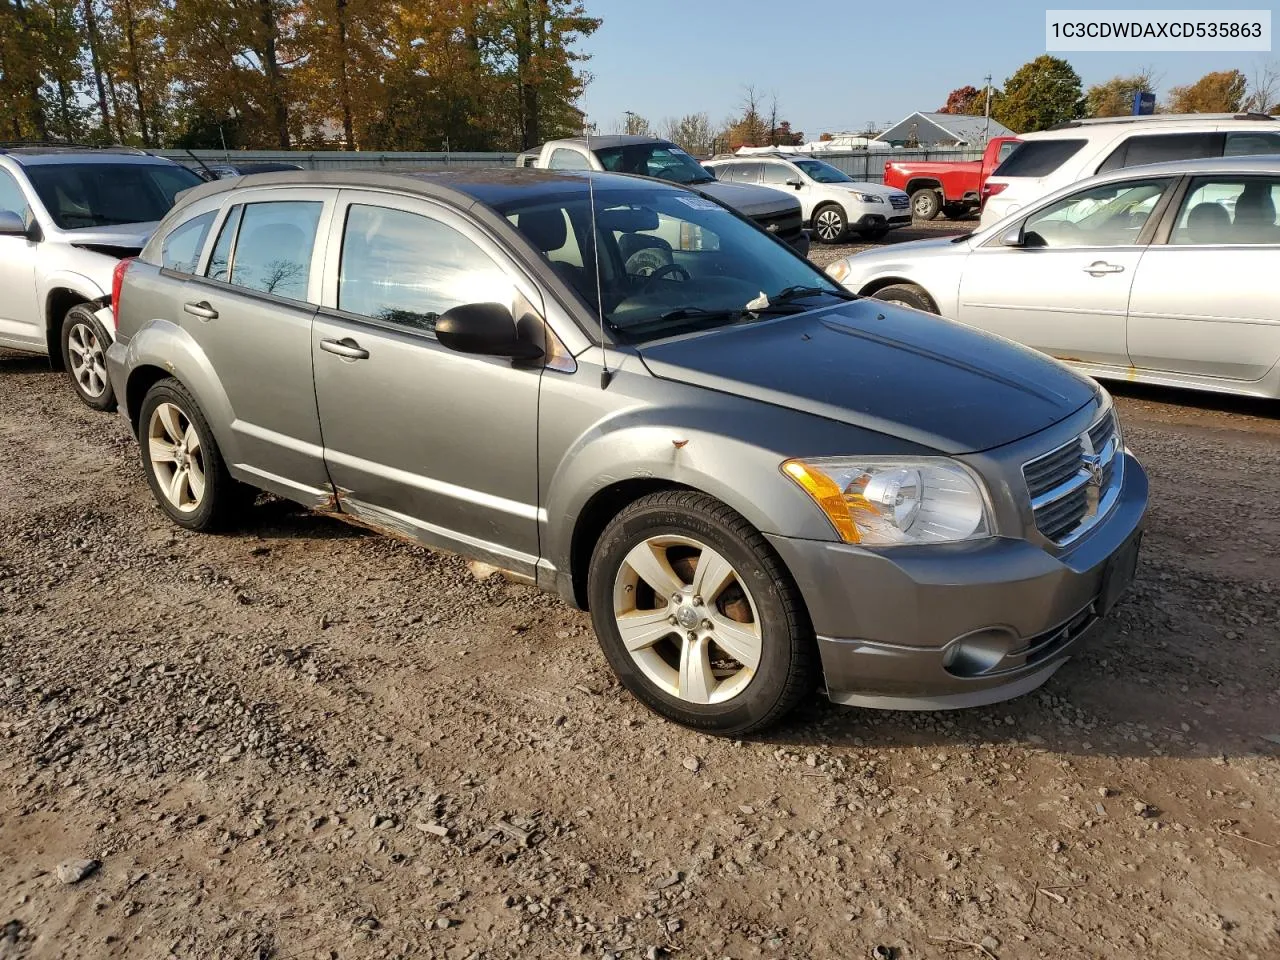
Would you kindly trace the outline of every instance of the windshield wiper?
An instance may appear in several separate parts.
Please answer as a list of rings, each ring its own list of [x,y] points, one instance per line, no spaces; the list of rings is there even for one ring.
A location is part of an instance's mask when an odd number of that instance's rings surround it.
[[[779,305],[801,299],[824,295],[832,296],[842,300],[851,300],[858,299],[856,295],[841,288],[829,288],[810,285],[802,285],[798,284],[786,287],[777,293],[768,297],[768,306]]]
[[[696,328],[704,323],[710,326],[738,322],[748,315],[747,311],[739,309],[722,309],[712,310],[700,307],[681,307],[634,324],[615,326],[623,334],[649,333],[670,326],[674,329],[686,327]],[[688,324],[680,321],[694,321]]]

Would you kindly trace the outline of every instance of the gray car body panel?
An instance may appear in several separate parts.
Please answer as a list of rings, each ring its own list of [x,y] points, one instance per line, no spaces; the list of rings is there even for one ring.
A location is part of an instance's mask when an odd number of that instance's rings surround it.
[[[246,328],[241,337],[243,351],[262,351],[252,361],[206,349],[205,333],[219,322],[228,293],[217,281],[194,280],[147,263],[153,248],[126,275],[119,339],[107,356],[125,415],[135,419],[142,393],[135,384],[170,374],[187,385],[208,420],[234,476],[324,511],[427,545],[482,559],[581,605],[584,546],[577,532],[599,496],[624,486],[643,491],[657,485],[703,490],[737,511],[773,542],[794,576],[820,636],[831,696],[888,699],[875,705],[905,705],[930,691],[904,692],[891,684],[858,688],[848,663],[874,643],[941,656],[958,631],[996,615],[1019,633],[1052,626],[1047,620],[1097,586],[1098,563],[1085,560],[1137,530],[1145,505],[1145,479],[1135,461],[1126,508],[1114,510],[1068,553],[1038,535],[1020,464],[1076,436],[1099,416],[1106,396],[1090,382],[1024,348],[877,302],[854,304],[630,347],[600,339],[599,321],[511,225],[467,192],[582,189],[582,176],[512,171],[419,178],[367,174],[269,174],[194,188],[161,225],[152,246],[172,227],[205,209],[225,210],[240,199],[315,190],[328,204],[312,269],[311,305],[270,340]],[[446,351],[432,336],[390,331],[335,309],[338,240],[345,196],[434,211],[485,246],[574,355],[572,363],[553,370]],[[843,544],[816,503],[780,470],[789,457],[953,455],[985,480],[995,537],[953,546],[879,549]],[[314,368],[309,388],[282,374],[283,389],[255,384],[274,352],[291,351]],[[342,361],[316,346],[324,338],[350,336],[370,351],[370,360]],[[196,293],[219,309],[220,317],[207,322],[184,313],[181,304]],[[970,696],[973,687],[942,679],[932,694]],[[985,687],[994,698],[1021,689],[1023,675]],[[931,587],[947,588],[935,612],[909,599],[913,589],[926,607]],[[279,298],[240,293],[267,317]],[[259,424],[281,435],[274,438],[246,428],[254,402]],[[307,347],[301,346],[304,314],[314,310]],[[959,583],[982,599],[966,611]],[[900,414],[872,394],[898,399]],[[217,229],[210,231],[201,263],[207,260]],[[621,179],[600,177],[601,190]]]

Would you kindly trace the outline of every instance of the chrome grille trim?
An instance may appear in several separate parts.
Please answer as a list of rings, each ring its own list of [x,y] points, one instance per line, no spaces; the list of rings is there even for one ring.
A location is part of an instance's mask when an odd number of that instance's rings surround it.
[[[1044,537],[1064,548],[1081,537],[1109,512],[1118,497],[1123,480],[1123,461],[1114,410],[1108,409],[1083,434],[1023,464],[1022,470],[1037,528]]]

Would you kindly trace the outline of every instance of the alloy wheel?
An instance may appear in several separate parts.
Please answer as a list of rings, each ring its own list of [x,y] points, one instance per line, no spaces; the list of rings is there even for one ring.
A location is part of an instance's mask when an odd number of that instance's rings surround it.
[[[203,499],[206,487],[205,463],[200,438],[189,418],[176,404],[164,402],[156,406],[149,420],[146,439],[149,462],[163,494],[170,504],[181,512],[190,513],[198,509]]]
[[[647,538],[628,551],[614,578],[613,612],[622,643],[646,678],[669,695],[691,703],[708,704],[723,703],[741,694],[756,674],[760,664],[763,642],[759,615],[749,589],[731,563],[710,546],[686,536],[660,535]]]
[[[68,335],[68,346],[73,376],[78,386],[87,396],[96,399],[102,396],[108,388],[108,383],[104,353],[101,342],[89,324],[77,321],[72,327]]]
[[[816,223],[816,229],[820,238],[827,242],[833,242],[838,239],[843,231],[843,226],[842,218],[839,213],[830,209],[819,212]]]

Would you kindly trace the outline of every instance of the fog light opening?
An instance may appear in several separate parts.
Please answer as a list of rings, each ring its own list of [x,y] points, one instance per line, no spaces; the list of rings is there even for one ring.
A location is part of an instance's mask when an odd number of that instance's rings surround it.
[[[952,675],[966,678],[982,676],[996,669],[1018,642],[1015,634],[1007,628],[991,627],[972,632],[951,642],[944,652],[943,667]]]

